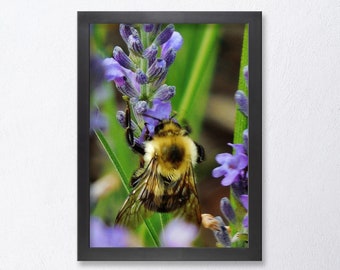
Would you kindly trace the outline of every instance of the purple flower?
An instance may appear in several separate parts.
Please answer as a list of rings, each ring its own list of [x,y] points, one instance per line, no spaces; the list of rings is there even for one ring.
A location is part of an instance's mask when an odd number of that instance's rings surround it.
[[[90,248],[97,247],[122,247],[135,246],[139,246],[138,241],[136,241],[131,237],[126,229],[119,227],[110,227],[106,225],[98,218],[92,216],[90,220]]]
[[[190,247],[197,236],[198,230],[198,228],[193,224],[188,223],[181,219],[174,219],[166,226],[162,232],[160,237],[161,239],[161,246],[164,247]]]
[[[243,171],[248,165],[248,157],[244,152],[244,148],[242,144],[231,144],[227,144],[231,146],[236,150],[235,156],[229,153],[224,153],[216,155],[216,160],[221,166],[214,169],[212,173],[213,177],[218,178],[224,176],[222,180],[221,185],[228,186],[238,180]]]

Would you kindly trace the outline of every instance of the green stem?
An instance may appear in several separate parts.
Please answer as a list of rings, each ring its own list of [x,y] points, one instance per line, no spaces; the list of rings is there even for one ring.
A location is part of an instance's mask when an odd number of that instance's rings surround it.
[[[129,180],[128,179],[125,172],[118,159],[114,152],[112,151],[108,143],[103,134],[100,130],[96,130],[95,133],[97,137],[102,145],[108,156],[110,160],[114,166],[117,172],[119,173],[122,184],[127,194],[129,194],[129,190],[128,185]]]
[[[205,63],[206,64],[210,56],[209,51],[216,41],[215,38],[218,32],[218,25],[213,24],[206,26],[200,46],[199,50],[199,55],[193,64],[195,68],[191,69],[191,74],[188,75],[190,79],[187,86],[179,108],[180,110],[179,121],[182,121],[188,111],[193,98],[195,94],[195,91],[198,87],[201,81],[201,76],[204,76],[204,71],[206,67]]]

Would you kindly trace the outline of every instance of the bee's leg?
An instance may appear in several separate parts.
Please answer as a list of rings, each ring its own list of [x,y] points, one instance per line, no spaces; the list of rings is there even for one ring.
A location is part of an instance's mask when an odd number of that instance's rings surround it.
[[[146,154],[145,153],[144,148],[140,143],[136,142],[132,128],[131,121],[131,113],[129,105],[129,101],[127,99],[126,103],[127,102],[125,118],[125,124],[126,128],[125,130],[126,134],[126,138],[129,145],[132,149],[142,155]]]
[[[202,146],[199,144],[195,142],[195,143],[197,150],[198,155],[197,159],[197,163],[200,163],[205,160],[205,151],[203,147],[204,146]]]
[[[190,125],[189,124],[185,119],[183,122],[182,128],[183,127],[186,132],[186,136],[187,135],[191,134],[192,130]]]
[[[148,126],[146,122],[145,124],[145,129],[146,131],[144,136],[144,140],[146,140],[146,141],[151,139],[150,132],[148,128]]]

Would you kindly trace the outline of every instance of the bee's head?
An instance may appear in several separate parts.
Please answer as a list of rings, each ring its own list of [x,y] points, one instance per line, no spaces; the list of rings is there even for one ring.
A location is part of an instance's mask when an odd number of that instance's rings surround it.
[[[165,119],[158,122],[160,123],[156,125],[154,130],[154,134],[159,136],[172,135],[179,135],[182,129],[180,125],[172,119]]]
[[[183,130],[180,124],[177,123],[174,119],[175,115],[174,115],[169,118],[164,119],[160,119],[150,115],[143,115],[150,118],[156,121],[157,122],[153,125],[154,127],[153,134],[157,136],[176,135],[177,135],[181,134],[181,130]]]

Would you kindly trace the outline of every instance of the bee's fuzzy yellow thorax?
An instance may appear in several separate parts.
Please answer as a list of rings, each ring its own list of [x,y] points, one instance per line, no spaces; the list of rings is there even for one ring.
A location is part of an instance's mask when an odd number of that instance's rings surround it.
[[[178,124],[170,120],[163,120],[155,129],[155,134],[152,140],[145,142],[145,154],[144,158],[146,165],[150,162],[152,158],[157,158],[161,172],[164,175],[176,174],[175,171],[180,174],[184,172],[188,166],[195,165],[197,158],[197,149],[195,143],[187,136],[187,131]]]

